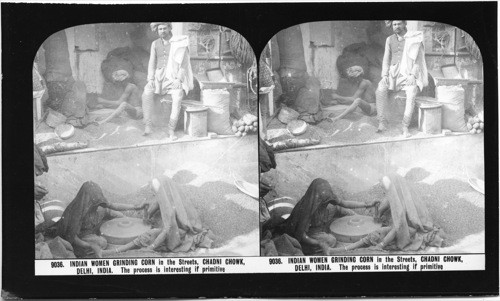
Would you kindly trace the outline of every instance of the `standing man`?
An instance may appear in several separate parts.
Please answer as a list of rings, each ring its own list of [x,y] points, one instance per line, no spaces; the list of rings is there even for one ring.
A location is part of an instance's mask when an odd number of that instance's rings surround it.
[[[406,94],[406,103],[402,125],[403,137],[410,137],[408,128],[411,120],[415,104],[415,100],[417,93],[423,89],[428,83],[423,41],[423,33],[419,31],[414,31],[408,32],[406,26],[406,20],[393,20],[386,22],[393,27],[394,34],[388,37],[386,41],[382,67],[382,78],[376,91],[376,101],[379,124],[377,132],[381,132],[387,130],[387,121],[385,116],[389,93],[404,90]]]
[[[148,135],[152,133],[152,121],[151,116],[153,112],[155,95],[164,96],[170,96],[172,100],[172,108],[168,128],[168,133],[171,140],[176,140],[175,131],[181,107],[181,102],[183,98],[193,87],[193,76],[189,59],[188,49],[189,39],[185,36],[181,36],[172,38],[171,30],[172,26],[170,22],[156,22],[151,24],[151,30],[158,33],[159,38],[152,43],[150,53],[147,78],[148,82],[145,87],[142,97],[142,102],[145,128],[144,135]]]

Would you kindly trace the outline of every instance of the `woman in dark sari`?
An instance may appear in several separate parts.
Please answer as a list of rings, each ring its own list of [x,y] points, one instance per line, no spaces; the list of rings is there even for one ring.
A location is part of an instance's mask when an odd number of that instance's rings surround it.
[[[305,194],[296,205],[288,218],[281,224],[277,227],[277,231],[292,236],[300,242],[304,255],[329,255],[331,248],[335,246],[336,240],[334,236],[330,233],[329,226],[335,217],[348,215],[354,215],[355,212],[348,209],[363,208],[368,208],[376,205],[379,201],[373,201],[369,203],[365,203],[354,201],[349,201],[341,200],[334,194],[330,185],[325,179],[316,178],[310,185]]]
[[[121,212],[116,211],[139,210],[143,209],[146,205],[136,205],[109,203],[104,196],[100,187],[94,182],[88,181],[83,184],[78,193],[71,203],[67,206],[60,220],[56,225],[57,235],[71,243],[77,257],[96,257],[100,258],[102,255],[102,249],[106,248],[107,244],[106,239],[98,234],[101,224],[107,219],[125,216]]]
[[[42,199],[48,192],[47,188],[42,185],[42,184],[35,180],[35,187],[34,191],[35,199],[34,205],[35,219],[35,224],[36,232],[38,227],[44,223],[44,219],[39,202],[38,201]],[[49,169],[46,156],[40,148],[34,143],[34,173],[36,177],[41,176],[44,172],[48,172]]]

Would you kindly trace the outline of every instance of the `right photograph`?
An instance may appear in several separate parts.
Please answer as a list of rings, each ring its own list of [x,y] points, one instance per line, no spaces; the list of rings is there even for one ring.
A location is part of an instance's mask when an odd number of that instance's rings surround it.
[[[260,209],[261,256],[274,256],[360,254],[443,254],[454,253],[483,254],[485,241],[484,195],[484,136],[483,64],[480,51],[473,38],[466,32],[455,26],[431,21],[399,20],[379,20],[375,21],[325,21],[299,24],[279,31],[268,43],[259,59],[259,122]]]

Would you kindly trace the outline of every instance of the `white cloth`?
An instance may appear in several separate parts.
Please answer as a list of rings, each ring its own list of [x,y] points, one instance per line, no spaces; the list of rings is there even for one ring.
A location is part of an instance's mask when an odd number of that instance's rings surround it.
[[[428,85],[428,79],[427,75],[428,73],[425,60],[424,46],[423,42],[424,38],[423,32],[419,31],[409,31],[404,35],[405,43],[402,56],[401,63],[399,69],[399,73],[405,77],[409,76],[414,71],[417,85],[420,89],[420,91],[426,86]],[[413,67],[417,64],[417,68]]]
[[[180,80],[182,84],[182,88],[187,95],[190,89],[191,91],[194,87],[193,80],[193,75],[191,66],[190,62],[189,49],[189,37],[185,35],[180,35],[178,36],[173,36],[170,40],[171,46],[168,59],[167,66],[165,71],[165,75],[168,79],[172,81],[176,79]]]

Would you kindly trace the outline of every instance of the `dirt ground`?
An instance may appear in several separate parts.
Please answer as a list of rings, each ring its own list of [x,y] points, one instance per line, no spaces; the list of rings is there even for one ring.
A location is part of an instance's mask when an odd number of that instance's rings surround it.
[[[423,252],[428,253],[463,252],[467,253],[484,252],[485,236],[485,196],[471,187],[468,182],[469,177],[484,179],[484,158],[480,154],[476,157],[469,155],[483,153],[483,138],[479,135],[460,135],[462,136],[415,140],[385,144],[374,144],[361,146],[323,149],[315,149],[277,154],[277,169],[269,172],[267,176],[274,180],[275,191],[266,197],[267,200],[286,196],[298,201],[304,194],[312,180],[316,178],[324,178],[330,183],[335,194],[341,199],[365,202],[369,200],[383,199],[385,194],[378,181],[382,175],[392,168],[406,178],[426,205],[435,225],[443,229],[446,234],[444,248],[429,248]],[[374,210],[358,210],[358,214],[373,216]],[[350,254],[377,252],[368,249],[362,249]],[[342,247],[344,242],[337,245]]]
[[[239,190],[234,183],[236,179],[244,179],[257,186],[256,171],[257,163],[232,162],[233,173],[226,171],[226,166],[214,160],[209,161],[194,157],[189,153],[177,151],[186,145],[180,144],[162,146],[166,152],[175,152],[180,155],[170,160],[182,161],[168,167],[160,159],[165,157],[162,152],[156,159],[146,158],[153,147],[138,148],[48,157],[50,171],[38,178],[49,191],[46,200],[60,200],[67,205],[73,198],[84,181],[91,180],[100,185],[107,200],[112,203],[139,204],[146,200],[153,200],[152,194],[147,190],[150,168],[147,163],[154,164],[155,168],[170,177],[183,191],[197,210],[204,228],[212,232],[213,245],[211,249],[199,249],[186,253],[170,253],[152,252],[145,249],[133,250],[121,253],[118,257],[221,256],[258,256],[258,201]],[[125,215],[142,218],[142,212],[126,211]],[[194,142],[198,145],[209,143],[208,142]],[[185,154],[189,159],[179,160]],[[257,156],[246,158],[254,161]],[[115,245],[109,245],[107,249],[113,249]],[[74,162],[69,169],[68,162]],[[108,257],[117,257],[114,253]],[[114,161],[106,164],[109,159]],[[251,139],[249,137],[238,139]],[[229,139],[222,140],[227,143]],[[247,176],[253,172],[252,176]]]
[[[445,136],[442,134],[427,134],[419,131],[416,120],[412,123],[409,129],[412,136],[409,138],[402,137],[402,114],[401,109],[392,111],[388,116],[388,130],[381,133],[376,133],[378,122],[376,116],[367,116],[358,107],[354,112],[333,123],[327,120],[325,120],[315,125],[308,124],[306,132],[302,135],[294,136],[286,129],[286,125],[279,121],[277,117],[273,118],[268,125],[267,132],[267,140],[271,143],[288,139],[295,138],[303,139],[310,138],[320,140],[322,145],[343,145],[367,143],[417,139],[424,138]],[[343,105],[336,105],[323,108],[326,115],[331,113],[335,116],[343,112],[349,106]],[[417,107],[414,112],[414,120],[418,115]],[[452,135],[461,135],[465,133],[452,133]]]
[[[60,200],[67,204],[73,199],[81,185],[86,181],[93,181],[101,186],[105,196],[110,202],[135,203],[142,201],[140,193],[141,189],[151,178],[166,172],[183,190],[197,208],[204,227],[212,231],[214,243],[211,249],[200,249],[184,254],[175,254],[152,252],[142,249],[120,253],[119,257],[214,256],[258,256],[258,201],[236,188],[235,180],[245,180],[257,186],[258,181],[257,164],[257,135],[249,135],[244,137],[226,136],[222,139],[192,138],[177,130],[180,143],[166,143],[166,129],[159,128],[149,137],[142,137],[143,123],[123,116],[99,127],[91,125],[84,129],[77,129],[76,135],[68,141],[80,141],[92,138],[91,147],[99,151],[63,153],[65,154],[48,156],[50,171],[37,178],[49,191],[45,199],[50,200]],[[45,144],[60,140],[49,135],[55,135],[52,128],[42,123],[37,132],[37,137],[49,136]],[[121,146],[141,145],[138,147],[121,147]]]
[[[257,214],[257,201],[237,189],[233,183],[233,178],[229,175],[204,163],[187,162],[174,170],[167,170],[165,174],[172,178],[192,201],[197,210],[204,227],[213,233],[212,237],[214,241],[211,249],[199,249],[186,253],[152,252],[144,249],[127,251],[118,255],[125,257],[152,257],[161,256],[165,257],[202,256],[230,256],[234,255],[245,256],[258,256],[258,223],[256,218]],[[117,196],[107,192],[109,199],[118,203],[140,203],[145,198],[140,188],[137,192],[123,196]],[[111,249],[115,246],[111,245],[107,249]]]
[[[111,120],[107,123],[99,125],[92,123],[83,128],[75,128],[75,133],[71,138],[64,140],[60,139],[54,132],[54,129],[49,126],[44,122],[40,123],[35,132],[35,141],[39,146],[43,146],[58,142],[88,142],[88,149],[95,149],[110,148],[124,146],[143,145],[165,143],[169,143],[167,128],[159,126],[153,127],[154,132],[148,136],[143,136],[144,126],[142,120],[135,120],[129,117],[126,113],[122,113],[121,115]],[[177,141],[188,141],[204,139],[208,139],[208,137],[199,138],[190,136],[184,133],[182,119],[180,119],[176,131]],[[108,116],[114,110],[108,109],[99,109],[89,113],[90,120],[94,120],[99,117]]]

